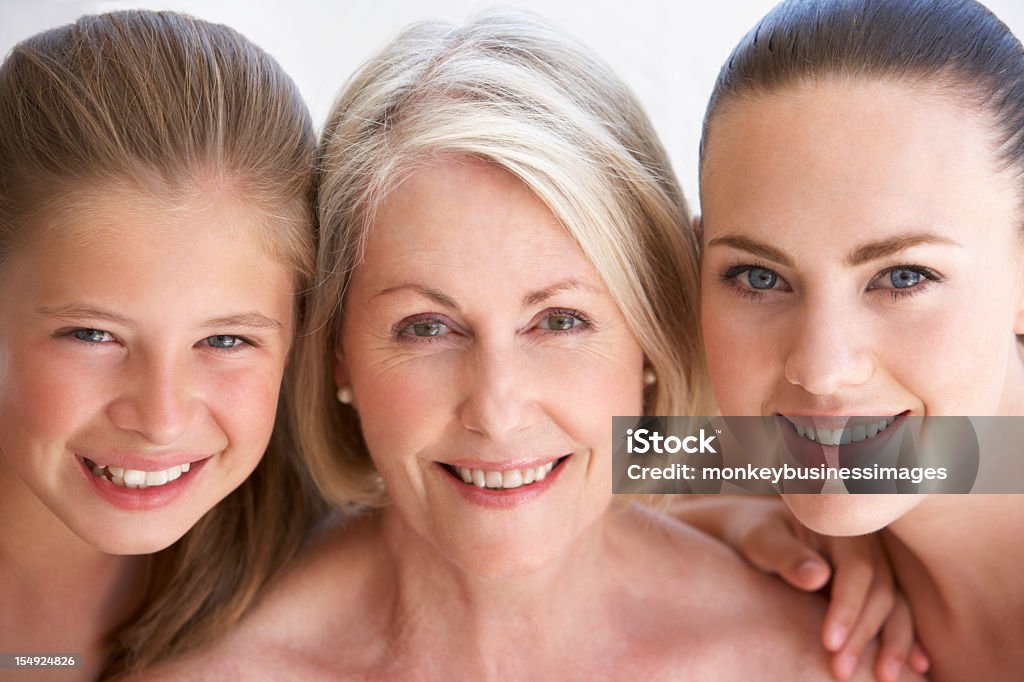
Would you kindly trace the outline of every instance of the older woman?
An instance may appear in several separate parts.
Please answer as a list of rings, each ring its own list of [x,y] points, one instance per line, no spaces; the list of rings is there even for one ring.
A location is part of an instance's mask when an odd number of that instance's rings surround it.
[[[1024,48],[1005,26],[974,0],[853,0],[846,2],[783,2],[743,38],[719,76],[705,122],[702,168],[704,329],[715,392],[726,415],[785,415],[805,440],[829,430],[824,449],[836,451],[840,432],[851,417],[880,416],[896,427],[919,415],[1024,415],[1024,278],[1021,233],[1024,109]],[[1024,586],[1018,574],[1024,551],[1018,539],[1024,529],[1024,498],[1018,495],[957,496],[941,495],[791,495],[786,499],[801,520],[818,531],[846,535],[882,529],[894,568],[918,618],[920,637],[933,659],[935,679],[1016,679],[1024,662],[1018,643],[1024,631]]]
[[[461,27],[425,23],[408,30],[359,72],[339,99],[324,133],[320,184],[320,282],[308,292],[291,394],[294,427],[318,484],[336,503],[374,509],[324,530],[289,576],[218,650],[182,665],[210,677],[253,673],[307,679],[543,679],[614,678],[826,679],[827,659],[816,638],[825,605],[747,567],[729,549],[654,512],[611,504],[610,419],[613,414],[708,412],[697,336],[695,249],[685,238],[686,208],[662,150],[630,92],[585,49],[532,19],[491,15]]]

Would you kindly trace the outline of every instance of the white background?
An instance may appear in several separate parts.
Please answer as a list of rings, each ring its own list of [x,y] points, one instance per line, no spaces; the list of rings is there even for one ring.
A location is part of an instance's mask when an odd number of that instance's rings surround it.
[[[501,4],[527,8],[550,19],[592,47],[628,82],[643,102],[670,155],[692,207],[697,209],[697,148],[704,108],[719,67],[737,41],[777,0],[746,0],[703,2],[652,0],[508,0]],[[66,0],[42,2],[0,0],[0,53],[6,54],[12,45],[35,32],[70,22],[82,14],[136,7],[177,10],[234,27],[275,56],[297,82],[309,104],[317,127],[323,124],[334,96],[351,73],[409,22],[425,19],[461,20],[492,3],[469,0],[295,0],[288,2],[265,0],[166,0],[162,2],[110,0]],[[1020,0],[988,0],[986,4],[1019,36],[1024,35],[1024,3]]]

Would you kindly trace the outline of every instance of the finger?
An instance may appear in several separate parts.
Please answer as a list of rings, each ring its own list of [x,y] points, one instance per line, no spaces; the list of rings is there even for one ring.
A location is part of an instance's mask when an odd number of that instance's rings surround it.
[[[897,682],[909,657],[914,641],[914,630],[912,616],[908,605],[902,597],[897,597],[894,602],[893,608],[883,627],[881,638],[881,645],[876,659],[875,672],[876,679],[880,682]]]
[[[922,675],[929,671],[931,662],[927,654],[919,644],[915,642],[912,647],[909,655],[908,662],[911,669],[915,672]]]
[[[750,533],[744,544],[744,551],[749,561],[764,572],[777,574],[791,585],[799,589],[814,591],[822,588],[827,582],[831,574],[831,569],[827,561],[818,553],[794,535],[788,525],[781,523],[759,526],[757,530]]]
[[[873,583],[863,608],[849,631],[849,635],[844,645],[833,657],[834,665],[833,671],[837,674],[843,673],[852,674],[866,646],[873,640],[893,611],[894,599],[892,587],[883,580]]]
[[[870,561],[862,555],[849,557],[836,561],[836,569],[823,630],[823,643],[829,651],[837,652],[847,643],[849,636],[866,605],[875,575],[875,571]]]

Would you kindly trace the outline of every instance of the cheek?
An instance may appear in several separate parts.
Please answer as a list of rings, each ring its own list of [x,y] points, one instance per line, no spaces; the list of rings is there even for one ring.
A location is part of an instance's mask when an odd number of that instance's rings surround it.
[[[260,367],[247,367],[211,373],[203,399],[210,414],[228,437],[238,458],[232,462],[233,466],[246,469],[246,473],[257,464],[267,446],[275,420],[283,369],[283,360],[273,360]]]
[[[397,456],[417,453],[451,422],[455,409],[452,384],[456,369],[437,357],[409,361],[376,373],[372,369],[360,370],[366,364],[352,357],[352,382],[355,392],[355,407],[358,413],[361,430],[369,451],[382,469],[387,469]]]
[[[107,359],[99,357],[88,358],[88,362],[71,359],[44,347],[32,352],[13,352],[10,357],[11,361],[3,373],[0,385],[0,429],[3,440],[18,432],[35,441],[63,440],[71,436],[75,430],[86,425],[102,411],[110,386],[104,369]]]
[[[755,322],[747,316],[737,314],[723,305],[706,304],[701,317],[709,374],[720,411],[726,415],[749,415],[760,414],[762,402],[768,395],[773,384],[772,377],[781,374],[784,360],[778,347],[784,330],[773,328],[769,320]]]

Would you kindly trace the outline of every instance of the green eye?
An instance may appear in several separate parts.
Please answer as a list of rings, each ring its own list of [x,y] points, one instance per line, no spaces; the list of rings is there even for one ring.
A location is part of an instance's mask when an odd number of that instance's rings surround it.
[[[555,331],[569,331],[585,324],[583,320],[576,315],[565,313],[553,313],[543,318],[538,325],[539,328]]]
[[[414,323],[410,328],[413,335],[420,337],[433,337],[442,335],[448,333],[449,327],[437,321],[426,321],[424,322]]]

